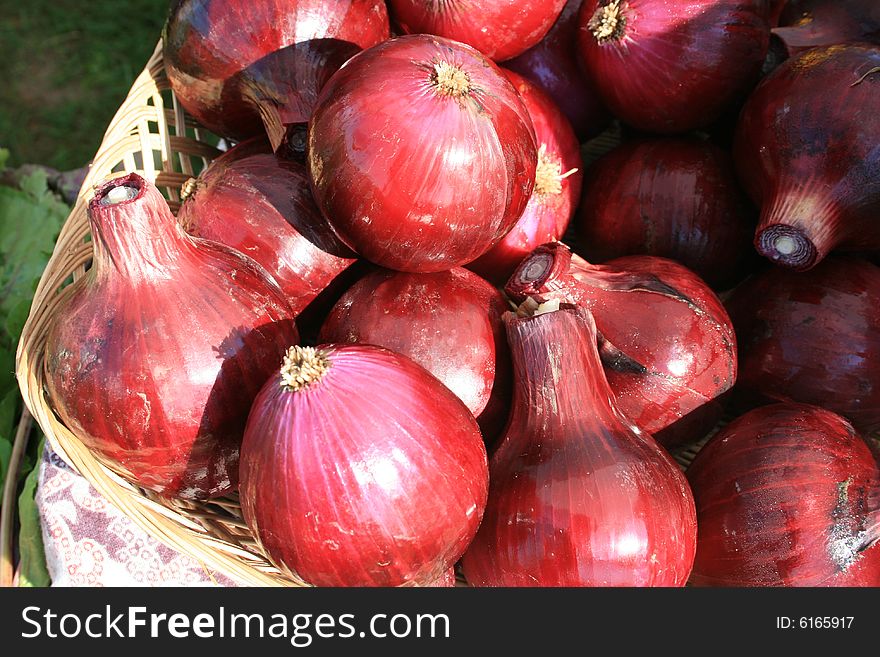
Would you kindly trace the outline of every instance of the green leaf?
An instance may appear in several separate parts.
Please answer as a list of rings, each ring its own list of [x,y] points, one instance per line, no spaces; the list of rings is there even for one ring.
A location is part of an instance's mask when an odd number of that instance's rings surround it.
[[[10,154],[9,150],[4,148],[0,148],[0,172],[4,171],[9,158]]]
[[[26,587],[45,587],[51,583],[46,564],[39,514],[35,500],[35,494],[38,480],[39,468],[35,467],[27,477],[18,501],[20,527],[19,538],[19,586]],[[38,448],[38,454],[42,454],[44,440],[41,436]]]
[[[4,483],[12,450],[12,443],[16,426],[17,415],[19,396],[17,390],[9,390],[4,397],[0,398],[0,492]]]

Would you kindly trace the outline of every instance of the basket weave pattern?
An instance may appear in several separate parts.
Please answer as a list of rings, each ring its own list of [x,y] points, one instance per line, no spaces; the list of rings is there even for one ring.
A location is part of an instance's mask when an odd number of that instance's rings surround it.
[[[176,101],[165,74],[160,43],[108,127],[73,209],[62,229],[51,258],[37,288],[33,304],[18,347],[16,371],[23,398],[56,452],[78,470],[104,497],[149,534],[173,548],[203,563],[206,569],[216,569],[246,585],[273,585],[304,586],[300,579],[271,565],[242,520],[237,497],[203,502],[164,499],[125,480],[82,443],[79,438],[58,419],[45,392],[45,346],[48,332],[68,283],[83,276],[92,254],[87,209],[94,187],[108,179],[135,171],[154,183],[164,193],[174,213],[180,206],[182,186],[221,152],[204,141],[206,134]],[[619,134],[594,140],[585,150],[585,158],[589,161],[619,143]],[[677,457],[683,466],[690,462],[699,447],[681,452]]]

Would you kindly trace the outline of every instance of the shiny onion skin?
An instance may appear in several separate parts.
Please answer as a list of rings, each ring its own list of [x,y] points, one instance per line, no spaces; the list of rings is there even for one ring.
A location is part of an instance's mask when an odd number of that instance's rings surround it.
[[[640,130],[663,134],[680,133],[707,126],[716,119],[758,79],[768,48],[770,29],[764,0],[693,0],[686,2],[671,2],[667,0],[585,0],[579,16],[578,49],[584,70],[590,75],[607,107],[622,120]]]
[[[313,200],[307,171],[304,166],[275,155],[264,138],[256,138],[238,145],[211,163],[195,181],[178,214],[178,220],[188,233],[225,244],[253,258],[273,276],[284,292],[295,313],[299,313],[341,273],[355,261],[356,256],[338,240]]]
[[[429,274],[417,274],[380,270],[371,271],[351,287],[338,301],[325,320],[318,339],[322,343],[367,343],[387,348],[410,358],[427,369],[461,399],[479,422],[488,443],[499,434],[507,419],[510,399],[510,374],[509,355],[501,317],[509,306],[497,288],[463,267],[448,271]]]
[[[534,187],[537,155],[534,132],[528,112],[519,95],[495,64],[469,46],[435,36],[413,35],[390,40],[354,57],[326,84],[309,126],[309,167],[317,202],[341,239],[364,258],[386,268],[419,273],[442,271],[471,262],[494,246],[510,230],[524,210]]]
[[[48,393],[60,418],[91,449],[126,473],[127,479],[165,496],[199,499],[219,496],[237,488],[239,447],[251,403],[291,341],[297,338],[292,311],[279,288],[254,261],[218,243],[188,237],[178,226],[159,190],[135,173],[103,184],[88,205],[94,250],[92,267],[65,293],[47,340],[46,365]]]
[[[488,477],[486,452],[475,420],[461,401],[424,369],[402,355],[371,345],[325,345],[314,348],[291,347],[280,371],[269,379],[253,404],[242,447],[241,496],[243,518],[271,559],[316,586],[391,586],[409,584],[430,584],[447,575],[475,534],[486,504]]]
[[[468,583],[475,586],[684,586],[693,564],[697,529],[693,500],[685,478],[673,460],[649,435],[635,432],[615,408],[596,348],[596,327],[587,309],[564,306],[559,310],[523,318],[508,312],[504,316],[514,364],[514,401],[511,418],[501,443],[491,457],[489,501],[480,529],[461,562]]]
[[[569,120],[580,140],[587,140],[600,134],[610,122],[610,115],[603,105],[591,80],[582,73],[577,63],[576,46],[577,18],[583,0],[567,0],[558,19],[539,43],[520,55],[504,62],[504,67],[517,73],[549,95]]]
[[[868,42],[880,45],[880,3],[874,0],[793,0],[785,9],[780,26],[773,30],[771,40],[771,47],[781,53],[783,59],[794,56],[810,48],[831,46],[846,43]]]
[[[880,139],[880,47],[849,45],[810,50],[784,63],[761,83],[743,108],[734,141],[734,157],[741,182],[754,201],[761,207],[761,219],[755,235],[755,246],[761,254],[780,265],[803,271],[814,266],[834,250],[880,250],[880,175],[880,150],[876,147]]]
[[[172,88],[183,106],[204,126],[219,135],[241,139],[259,134],[266,128],[276,148],[286,125],[307,122],[322,87],[334,72],[354,54],[390,38],[389,20],[385,3],[380,0],[175,0],[163,33],[164,62]]]
[[[586,257],[595,262],[602,262],[619,256],[644,254],[674,259],[696,272],[716,289],[725,289],[742,279],[756,259],[750,241],[757,221],[750,203],[739,187],[730,155],[713,144],[695,139],[659,138],[626,142],[592,165],[575,223],[578,240]]]
[[[504,73],[517,89],[531,117],[539,150],[535,186],[526,208],[512,229],[490,250],[467,267],[496,284],[502,285],[521,261],[541,244],[562,239],[579,201],[583,179],[583,163],[578,140],[565,116],[546,94],[517,74],[502,68]]]
[[[868,432],[880,429],[880,273],[880,267],[856,258],[830,257],[808,272],[793,272],[778,268],[771,268],[741,283],[726,303],[736,329],[739,347],[739,375],[737,390],[780,401],[794,401],[820,405],[844,416],[861,431]]]
[[[777,404],[752,410],[722,429],[698,454],[687,472],[696,503],[699,528],[696,560],[690,583],[699,586],[821,586],[825,587],[880,586],[880,548],[876,544],[880,535],[880,468],[870,449],[843,418],[819,407],[800,404]]]
[[[643,432],[656,433],[732,387],[737,377],[736,344],[732,323],[720,301],[706,284],[690,270],[670,260],[648,256],[633,256],[616,259],[603,265],[593,265],[574,254],[562,243],[543,245],[522,262],[504,288],[508,296],[519,303],[530,296],[539,302],[555,300],[584,306],[592,312],[602,340],[600,350],[609,383],[614,392],[617,407]]]
[[[468,44],[495,61],[504,61],[520,54],[540,41],[549,30],[562,10],[566,0],[464,0],[387,0],[392,17],[404,34],[432,34]]]

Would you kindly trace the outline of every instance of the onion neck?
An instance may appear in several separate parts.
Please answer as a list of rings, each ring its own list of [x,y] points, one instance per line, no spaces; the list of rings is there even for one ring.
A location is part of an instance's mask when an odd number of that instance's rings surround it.
[[[755,247],[762,255],[780,265],[796,270],[807,270],[825,258],[841,240],[839,212],[834,204],[819,197],[813,197],[801,190],[791,194],[779,194],[765,205],[755,237]]]
[[[165,200],[157,189],[137,174],[130,174],[106,183],[98,188],[94,197],[89,204],[89,217],[94,246],[94,269],[99,277],[111,271],[134,280],[166,278],[169,271],[178,267],[182,256],[190,245],[189,240],[178,225]]]
[[[321,381],[331,366],[331,362],[324,351],[311,347],[291,346],[285,354],[280,372],[280,384],[283,389],[289,392],[298,392],[315,385]]]
[[[591,415],[609,422],[614,414],[612,393],[604,373],[596,345],[596,328],[592,315],[587,309],[564,303],[558,310],[540,311],[524,317],[508,311],[504,319],[512,356],[514,373],[514,396],[510,426],[531,427],[567,427],[571,422],[581,420]],[[550,439],[567,433],[542,431],[542,439]]]
[[[616,42],[624,39],[627,22],[627,16],[625,10],[626,0],[604,0],[596,10],[588,23],[588,27],[598,43],[602,45],[611,42]]]
[[[566,290],[571,282],[569,272],[572,259],[572,251],[562,243],[556,242],[542,245],[536,249],[518,266],[505,286],[505,292],[516,302],[521,303],[531,296],[539,302],[547,300],[552,293]]]

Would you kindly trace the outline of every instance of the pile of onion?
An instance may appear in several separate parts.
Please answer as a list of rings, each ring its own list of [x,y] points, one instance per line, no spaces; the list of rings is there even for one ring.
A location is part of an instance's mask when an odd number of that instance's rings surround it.
[[[442,271],[471,262],[494,246],[512,228],[524,210],[534,186],[538,152],[530,116],[516,90],[494,63],[469,46],[439,37],[416,35],[391,39],[352,58],[325,86],[309,126],[309,168],[316,200],[339,237],[359,255],[386,268],[419,273]]]
[[[475,274],[465,269],[457,268],[446,272],[418,274],[380,270],[369,272],[342,295],[327,317],[319,336],[321,343],[358,343],[382,346],[408,357],[427,369],[461,399],[477,419],[488,442],[498,435],[507,419],[510,401],[509,358],[501,317],[508,305],[499,291]]]
[[[880,586],[880,466],[868,446],[842,417],[818,407],[799,404],[777,404],[753,410],[721,430],[698,454],[687,473],[695,497],[699,529],[696,558],[691,584],[704,586]]]
[[[601,339],[601,355],[617,407],[642,431],[656,433],[732,387],[737,375],[736,344],[733,327],[721,302],[706,284],[690,270],[670,260],[648,256],[631,256],[600,265],[591,264],[574,254],[562,243],[543,245],[522,262],[504,288],[511,299],[521,303],[530,297],[538,302],[555,301],[581,305],[592,311]]]
[[[235,147],[215,160],[189,186],[189,193],[178,212],[178,220],[189,234],[220,242],[252,257],[272,275],[285,294],[295,313],[299,313],[343,271],[355,261],[354,254],[338,240],[315,204],[311,194],[308,173],[304,166],[275,155],[264,138],[256,138]]]
[[[93,244],[93,263],[86,275],[70,287],[59,306],[46,345],[47,386],[56,412],[84,443],[137,484],[171,497],[204,499],[223,495],[237,488],[239,449],[250,405],[291,341],[297,341],[293,312],[276,283],[253,260],[217,243],[193,238],[182,232],[157,188],[135,173],[101,185],[88,207]]]
[[[880,208],[880,150],[876,146],[880,138],[880,47],[853,45],[814,49],[784,63],[762,82],[743,108],[734,145],[734,157],[742,184],[762,211],[754,243],[759,252],[778,264],[802,271],[814,266],[834,250],[880,250],[880,224],[876,221]]]
[[[445,577],[471,541],[485,509],[488,484],[486,452],[475,420],[461,401],[426,370],[404,356],[370,345],[323,345],[316,348],[291,346],[279,371],[267,381],[251,409],[242,449],[241,468],[242,516],[272,560],[309,583],[321,586],[392,586],[406,584],[432,584]]]
[[[632,429],[614,407],[597,349],[595,325],[588,310],[554,303],[519,317],[509,312],[504,317],[514,365],[514,403],[509,425],[491,460],[489,501],[479,532],[463,558],[462,567],[468,582],[477,586],[679,586],[685,585],[693,562],[697,530],[693,500],[685,478],[672,458],[649,436]]]
[[[561,239],[569,224],[580,199],[583,165],[578,140],[566,118],[548,96],[516,73],[502,69],[507,78],[513,83],[528,110],[535,132],[538,154],[534,189],[526,207],[514,226],[493,248],[467,266],[488,280],[500,285],[506,281],[520,262],[538,246]]]
[[[306,122],[311,114],[321,88],[335,71],[353,55],[388,38],[390,30],[386,6],[381,0],[182,0],[175,1],[163,33],[163,57],[169,80],[178,100],[201,124],[217,134],[240,139],[256,135],[265,130],[276,149],[281,142],[287,125]]]
[[[578,17],[583,0],[567,0],[558,18],[550,30],[539,43],[520,55],[504,62],[504,67],[520,75],[549,95],[570,122],[579,140],[585,140],[596,136],[609,124],[610,116],[600,100],[591,80],[583,74],[577,62],[576,47]]]

